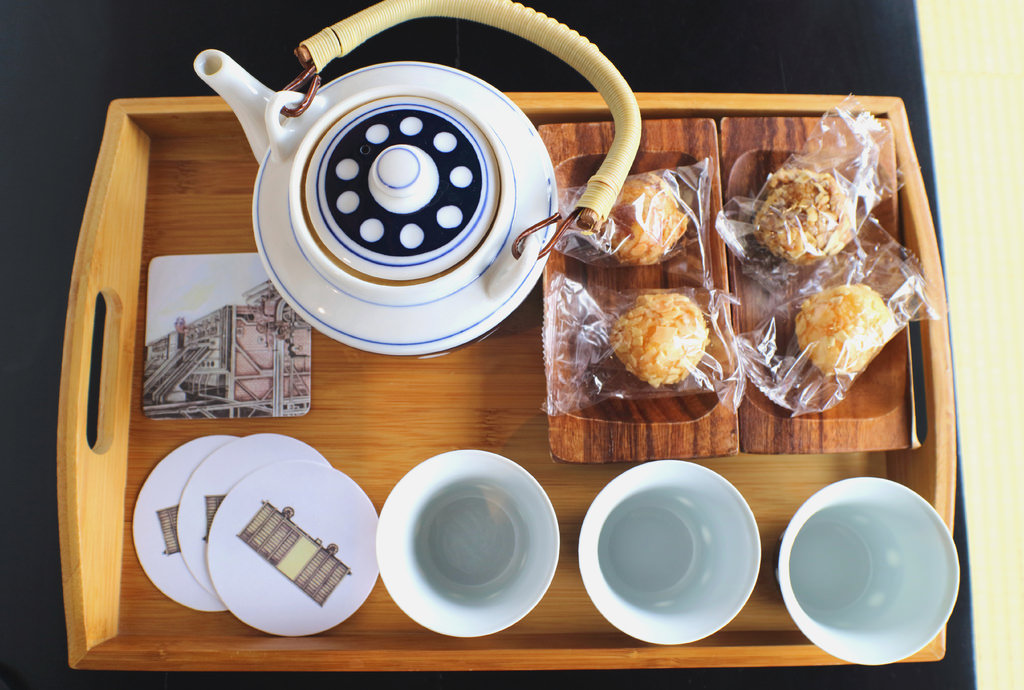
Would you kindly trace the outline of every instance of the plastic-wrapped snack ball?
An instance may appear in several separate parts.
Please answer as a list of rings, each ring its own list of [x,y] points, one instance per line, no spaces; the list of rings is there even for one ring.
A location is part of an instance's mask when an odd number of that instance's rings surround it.
[[[614,353],[630,373],[654,387],[679,383],[697,367],[709,343],[709,330],[704,316],[698,305],[686,295],[669,293],[650,293],[639,296],[632,308],[620,317],[613,326],[610,339]]]
[[[832,174],[799,168],[782,168],[771,175],[767,183],[762,203],[754,218],[755,238],[776,256],[795,264],[806,264],[840,252],[853,237],[855,211],[845,192]]]
[[[854,374],[862,371],[895,333],[896,323],[892,312],[877,292],[867,285],[840,285],[827,289],[806,299],[795,319],[795,332],[802,351],[807,351],[812,362],[825,374]]]
[[[660,263],[666,254],[676,245],[688,227],[689,217],[679,206],[675,193],[670,184],[658,174],[651,172],[627,177],[617,202],[610,215],[615,220],[615,229],[609,241],[619,262],[634,265],[648,265]]]

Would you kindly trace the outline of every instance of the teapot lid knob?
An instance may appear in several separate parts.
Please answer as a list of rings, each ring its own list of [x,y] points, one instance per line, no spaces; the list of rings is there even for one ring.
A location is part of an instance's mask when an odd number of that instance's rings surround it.
[[[407,214],[420,210],[432,200],[438,190],[439,180],[437,165],[429,155],[417,146],[398,144],[389,147],[379,154],[370,166],[369,189],[374,200],[383,208],[393,213]]]

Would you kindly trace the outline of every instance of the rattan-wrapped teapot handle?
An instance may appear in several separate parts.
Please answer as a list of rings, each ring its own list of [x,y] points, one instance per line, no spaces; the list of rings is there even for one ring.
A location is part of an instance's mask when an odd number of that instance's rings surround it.
[[[473,21],[501,29],[530,41],[552,53],[582,74],[602,95],[609,107],[615,124],[615,137],[604,162],[590,180],[576,207],[580,212],[576,221],[581,228],[591,229],[606,219],[619,193],[637,152],[641,129],[640,113],[635,97],[621,74],[595,46],[575,31],[547,16],[510,0],[385,0],[323,30],[301,43],[297,53],[303,62],[311,63],[319,73],[333,58],[345,55],[367,39],[388,28],[411,19],[427,17],[449,17]]]

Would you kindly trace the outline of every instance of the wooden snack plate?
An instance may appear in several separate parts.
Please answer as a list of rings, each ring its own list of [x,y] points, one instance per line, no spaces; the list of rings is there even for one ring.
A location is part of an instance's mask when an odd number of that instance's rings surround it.
[[[670,458],[696,458],[735,455],[739,450],[736,411],[709,392],[689,395],[628,400],[611,399],[575,412],[548,417],[551,452],[558,460],[575,463],[630,462]],[[702,223],[708,239],[708,262],[715,288],[728,290],[726,250],[714,229],[714,220],[722,205],[718,159],[718,139],[715,121],[709,118],[645,120],[640,146],[630,174],[677,167],[709,158],[711,174],[709,207]],[[549,294],[556,276],[565,276],[590,288],[596,287],[618,291],[702,286],[691,273],[678,271],[671,260],[660,265],[597,267],[553,251],[544,272],[544,293]],[[555,167],[556,181],[560,189],[582,186],[596,171],[613,140],[614,128],[610,122],[545,124],[539,128]],[[548,355],[554,367],[571,366],[571,346],[564,342],[555,343]]]
[[[250,210],[256,165],[233,115],[219,98],[117,100],[110,108],[77,249],[65,333],[58,427],[58,490],[61,555],[70,662],[73,667],[154,670],[449,670],[813,665],[841,663],[804,639],[788,616],[773,579],[773,556],[777,540],[796,507],[822,486],[849,476],[884,476],[909,486],[931,503],[951,530],[955,479],[955,418],[947,324],[944,319],[921,324],[922,366],[928,433],[918,449],[824,455],[741,455],[700,461],[732,482],[746,497],[759,523],[763,555],[759,580],[747,605],[723,630],[697,643],[677,646],[648,646],[614,630],[589,601],[577,569],[576,542],[586,509],[601,488],[626,468],[620,465],[573,465],[551,462],[542,403],[545,389],[540,341],[541,313],[539,289],[490,337],[441,357],[423,359],[377,356],[345,347],[315,333],[312,411],[298,419],[158,421],[145,418],[140,407],[146,274],[150,259],[165,254],[254,251]],[[146,578],[134,554],[131,519],[135,501],[147,473],[173,448],[195,437],[217,433],[241,435],[277,431],[309,442],[366,490],[378,511],[398,478],[426,457],[455,448],[482,448],[513,458],[539,479],[553,500],[562,533],[560,564],[547,595],[529,616],[502,633],[477,639],[448,638],[419,628],[397,608],[379,581],[363,608],[337,628],[315,637],[277,639],[249,628],[227,613],[198,613],[168,600]],[[927,277],[941,287],[942,275],[934,232],[902,102],[894,98],[865,98],[864,105],[893,124],[898,160],[906,175],[899,197],[900,220],[908,246],[921,258]],[[644,118],[751,116],[815,116],[839,101],[839,97],[684,94],[639,94]],[[536,124],[606,120],[608,112],[597,94],[511,94]],[[103,364],[92,370],[94,321],[100,294],[106,305],[98,347]],[[939,660],[945,651],[944,632],[909,660]],[[90,384],[98,396],[96,442],[87,442]]]
[[[774,404],[753,385],[749,385],[739,411],[740,446],[743,451],[754,453],[823,453],[908,448],[917,445],[914,403],[913,379],[910,375],[910,343],[907,328],[893,338],[857,379],[841,403],[826,411],[792,417],[789,411]],[[783,165],[791,154],[801,151],[820,118],[777,117],[727,117],[722,120],[722,177],[725,198],[757,196],[769,175]],[[743,272],[735,256],[729,255],[730,280],[740,304],[733,310],[737,334],[753,330],[764,317],[772,297],[755,280]],[[888,194],[872,212],[882,227],[895,239],[900,240],[898,199]],[[881,152],[879,166],[890,180],[896,180],[896,150],[890,140]]]

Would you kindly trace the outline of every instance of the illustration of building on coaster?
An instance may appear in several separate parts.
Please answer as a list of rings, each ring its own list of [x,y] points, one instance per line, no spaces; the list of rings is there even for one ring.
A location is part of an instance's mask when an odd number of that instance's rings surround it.
[[[268,279],[244,293],[245,304],[223,306],[187,324],[184,318],[176,319],[173,331],[147,343],[143,381],[143,412],[150,418],[219,418],[300,416],[308,411],[310,403],[310,372],[311,328],[284,301]]]
[[[226,495],[205,495],[206,521],[206,530],[202,541],[207,541],[215,514]]]
[[[178,511],[179,506],[176,505],[156,511],[165,545],[164,555],[170,555],[181,552],[176,528]]]
[[[248,524],[237,536],[321,606],[345,576],[351,573],[351,569],[335,556],[339,548],[334,544],[323,547],[321,540],[312,537],[292,522],[294,511],[290,506],[280,510],[264,500],[261,507]]]

